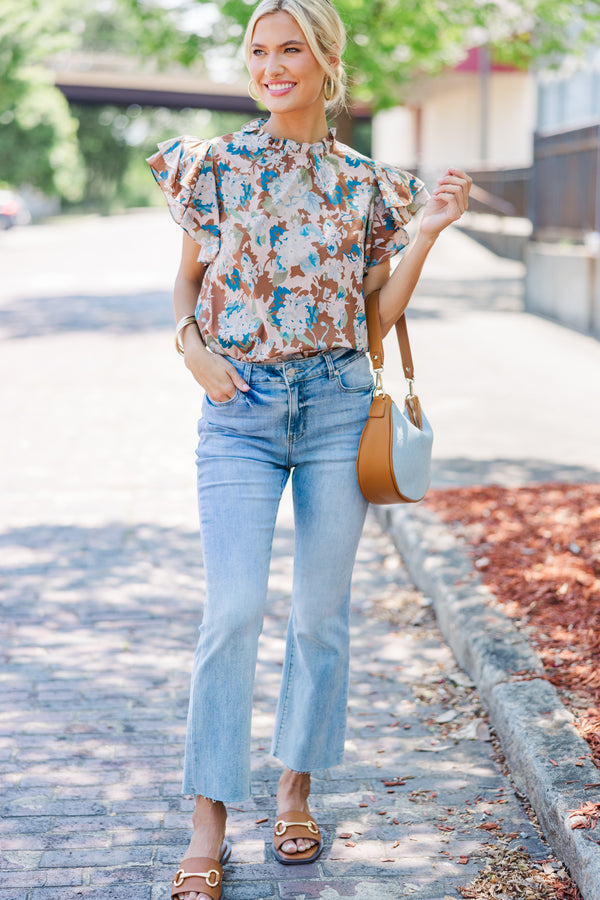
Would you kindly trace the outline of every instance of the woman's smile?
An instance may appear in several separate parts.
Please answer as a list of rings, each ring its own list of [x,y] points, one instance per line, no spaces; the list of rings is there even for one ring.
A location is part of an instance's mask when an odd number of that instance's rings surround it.
[[[265,86],[269,92],[274,96],[280,96],[284,94],[289,93],[296,85],[296,83],[287,81],[288,82],[267,82]]]

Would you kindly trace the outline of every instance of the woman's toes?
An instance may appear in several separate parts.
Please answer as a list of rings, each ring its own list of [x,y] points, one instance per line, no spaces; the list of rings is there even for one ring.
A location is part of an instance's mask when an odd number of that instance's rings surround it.
[[[299,841],[298,849],[301,851],[305,851],[311,849],[317,844],[314,840],[304,839]]]
[[[316,842],[308,839],[298,839],[294,841],[291,840],[284,843],[281,848],[284,853],[291,854],[298,852],[303,852],[310,849],[316,845]]]

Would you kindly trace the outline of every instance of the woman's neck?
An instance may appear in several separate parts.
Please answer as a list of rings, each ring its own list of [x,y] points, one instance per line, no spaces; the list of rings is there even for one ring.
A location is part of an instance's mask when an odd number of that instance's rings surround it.
[[[323,140],[328,134],[328,127],[324,109],[313,113],[309,110],[305,109],[282,114],[272,113],[265,124],[265,128],[273,137],[292,140],[301,143],[313,144]]]

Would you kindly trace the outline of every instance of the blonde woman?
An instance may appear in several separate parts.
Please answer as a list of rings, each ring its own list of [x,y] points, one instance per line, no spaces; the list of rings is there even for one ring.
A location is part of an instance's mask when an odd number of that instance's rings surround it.
[[[463,172],[449,168],[430,198],[419,179],[371,160],[338,142],[327,124],[326,110],[340,108],[344,101],[344,28],[330,0],[261,0],[249,21],[244,44],[252,94],[267,107],[268,117],[249,123],[239,132],[208,141],[185,137],[162,143],[149,163],[176,222],[184,229],[181,262],[175,285],[176,340],[190,373],[205,391],[197,452],[198,493],[206,588],[204,612],[192,675],[182,792],[196,798],[191,842],[173,882],[171,896],[180,900],[219,900],[222,890],[222,866],[230,854],[225,838],[226,804],[246,800],[250,794],[250,718],[258,638],[262,627],[274,525],[282,491],[291,474],[295,522],[295,544],[292,607],[271,753],[284,765],[279,783],[272,853],[281,864],[312,863],[323,851],[322,833],[309,811],[310,773],[342,763],[345,733],[349,658],[349,600],[351,573],[367,507],[356,482],[355,463],[359,438],[370,407],[373,385],[366,352],[365,295],[380,288],[380,320],[385,334],[407,306],[426,257],[441,230],[460,217],[467,205],[470,180]],[[389,260],[409,242],[403,225],[424,205],[418,233],[391,277]]]

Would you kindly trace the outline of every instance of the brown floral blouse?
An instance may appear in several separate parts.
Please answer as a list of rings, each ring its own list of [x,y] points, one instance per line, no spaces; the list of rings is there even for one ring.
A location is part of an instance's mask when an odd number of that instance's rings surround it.
[[[263,120],[255,120],[237,132],[208,141],[186,136],[163,142],[148,162],[159,186],[163,190],[173,219],[199,244],[198,260],[207,265],[196,309],[198,325],[208,349],[242,360],[257,362],[337,348],[367,349],[363,280],[367,269],[392,257],[409,242],[404,226],[429,197],[421,181],[405,172],[373,161],[337,141],[332,130],[325,140],[310,145],[273,137],[265,129]]]

